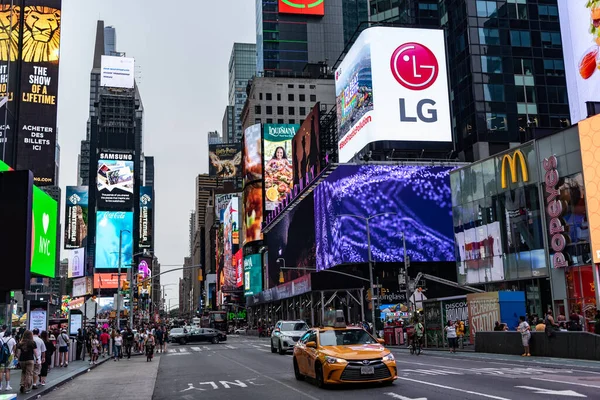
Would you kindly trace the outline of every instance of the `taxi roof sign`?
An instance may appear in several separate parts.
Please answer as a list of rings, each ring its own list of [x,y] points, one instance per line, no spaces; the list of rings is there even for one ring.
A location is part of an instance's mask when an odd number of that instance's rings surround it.
[[[329,310],[325,312],[324,319],[324,327],[345,328],[346,324],[344,315],[343,310]]]

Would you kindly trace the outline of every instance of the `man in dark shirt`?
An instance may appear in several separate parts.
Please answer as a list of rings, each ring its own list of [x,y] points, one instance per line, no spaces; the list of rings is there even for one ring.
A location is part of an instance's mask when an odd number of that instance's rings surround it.
[[[156,330],[155,335],[158,346],[157,352],[164,352],[164,334],[163,327],[161,327],[159,326]]]
[[[130,359],[131,357],[131,351],[134,341],[134,335],[130,327],[129,326],[123,336],[127,358]]]

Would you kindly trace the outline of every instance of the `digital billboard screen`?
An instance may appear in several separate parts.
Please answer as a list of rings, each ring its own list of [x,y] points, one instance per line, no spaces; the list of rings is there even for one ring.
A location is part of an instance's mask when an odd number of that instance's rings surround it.
[[[98,208],[102,209],[106,208],[129,209],[133,208],[134,178],[134,158],[132,152],[120,151],[113,151],[101,150],[99,156],[97,174],[97,187],[98,193],[97,200]]]
[[[301,126],[293,124],[264,124],[263,144],[264,164],[264,175],[265,207],[268,212],[274,210],[277,206],[291,191],[293,184],[292,153],[292,140]]]
[[[325,12],[325,0],[279,0],[279,14],[298,14],[305,15],[324,16]]]
[[[135,61],[133,58],[102,55],[101,58],[101,87],[123,88],[130,89],[134,88]]]
[[[235,197],[230,200],[224,213],[223,230],[223,251],[224,265],[223,263],[224,282],[220,289],[225,292],[235,290],[237,289],[236,280],[236,264],[234,258],[234,254],[237,252],[238,244],[234,244],[234,236],[237,236],[239,241],[239,199]]]
[[[67,250],[68,270],[68,278],[74,278],[83,277],[85,274],[85,248],[80,248],[76,249]]]
[[[241,143],[233,143],[229,144],[213,144],[209,145],[209,175],[217,177],[220,180],[232,180],[241,178],[242,171],[242,167],[241,163],[242,159],[242,152]]]
[[[66,186],[66,193],[65,221],[64,240],[64,249],[73,249],[85,247],[87,243],[88,219],[88,186]]]
[[[117,269],[119,266],[119,252],[121,255],[121,268],[130,268],[132,263],[133,247],[133,212],[98,211],[96,215],[97,226],[96,227],[96,241],[95,264],[95,269]],[[121,234],[121,246],[119,249],[120,236]]]
[[[154,191],[152,186],[142,186],[140,189],[140,199],[139,230],[140,234],[138,246],[143,249],[148,249],[153,248],[154,220]]]
[[[18,47],[19,37],[19,23],[20,7],[10,4],[0,4],[0,18],[3,22],[0,27],[0,97],[6,97],[8,101],[4,107],[9,108],[5,118],[4,112],[0,114],[0,158],[12,164],[13,156],[13,148],[15,141],[16,126],[15,121],[16,109],[20,96],[16,92],[18,84],[18,74],[13,72],[18,70],[19,59]]]
[[[32,236],[31,273],[45,277],[54,278],[56,274],[56,250],[58,246],[57,226],[58,224],[58,203],[50,196],[37,187],[33,186]]]
[[[339,132],[339,162],[344,163],[350,160],[368,144],[379,141],[442,142],[452,142],[448,79],[446,69],[446,50],[443,30],[432,29],[383,27],[372,27],[363,31],[355,42],[335,73],[336,103]]]
[[[406,248],[412,262],[455,261],[455,250],[451,203],[451,193],[449,173],[453,168],[439,166],[341,165],[315,189],[315,211],[317,270],[323,270],[336,265],[352,263],[364,263],[368,261],[367,233],[365,217],[382,214],[370,220],[370,232],[372,259],[376,262],[403,262],[403,248],[402,233],[406,234]]]
[[[562,44],[564,63],[562,59],[553,61],[552,70],[564,71],[566,75],[568,98],[571,120],[572,125],[588,117],[586,101],[600,102],[600,72],[598,68],[600,57],[599,51],[600,47],[600,29],[598,25],[600,8],[599,2],[594,0],[558,0],[560,27],[561,31],[558,39]]]
[[[256,124],[249,127],[244,131],[243,140],[243,157],[242,161],[244,186],[248,183],[258,180],[262,180],[263,169],[262,160],[262,143],[261,124]]]
[[[234,262],[236,270],[236,288],[239,288],[238,289],[243,287],[244,279],[243,253],[243,249],[239,249],[234,255]]]
[[[21,83],[18,129],[17,160],[17,169],[30,169],[34,174],[34,181],[37,186],[54,185],[56,168],[56,140],[61,28],[61,0],[23,0],[23,20],[19,25],[22,44],[20,71]]]
[[[243,229],[244,245],[250,242],[263,240],[262,228],[263,216],[263,191],[262,182],[255,182],[246,186],[244,190],[243,200],[242,229]]]
[[[245,296],[249,296],[257,294],[262,291],[262,259],[260,254],[252,254],[244,257],[243,264],[244,262],[244,292]]]
[[[320,172],[320,103],[316,103],[312,110],[308,115],[298,131],[292,140],[293,178],[293,185],[299,184],[300,180],[304,178],[313,166],[316,177]]]

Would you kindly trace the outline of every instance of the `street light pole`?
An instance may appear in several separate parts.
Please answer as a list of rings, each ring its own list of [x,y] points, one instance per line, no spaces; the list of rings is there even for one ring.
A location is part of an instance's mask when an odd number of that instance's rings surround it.
[[[120,230],[119,239],[118,265],[118,274],[117,297],[117,305],[116,316],[117,328],[116,326],[117,331],[120,331],[120,313],[121,281],[121,272],[122,250],[122,236],[123,230]]]
[[[410,294],[410,290],[409,286],[410,280],[409,276],[408,269],[410,265],[410,259],[407,253],[406,246],[405,236],[405,232],[404,231],[402,232],[403,246],[404,262],[405,266],[404,271],[405,278],[406,300],[409,313],[411,310]]]

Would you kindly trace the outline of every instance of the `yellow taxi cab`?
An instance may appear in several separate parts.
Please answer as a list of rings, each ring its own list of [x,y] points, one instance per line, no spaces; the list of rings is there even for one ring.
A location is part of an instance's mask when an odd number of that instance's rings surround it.
[[[346,327],[342,311],[337,311],[333,326],[313,328],[306,332],[294,347],[293,360],[294,373],[297,380],[302,380],[306,377],[314,378],[318,386],[322,387],[329,384],[362,383],[392,383],[397,377],[397,370],[394,355],[383,346],[384,340],[375,338],[362,328],[354,327]]]

